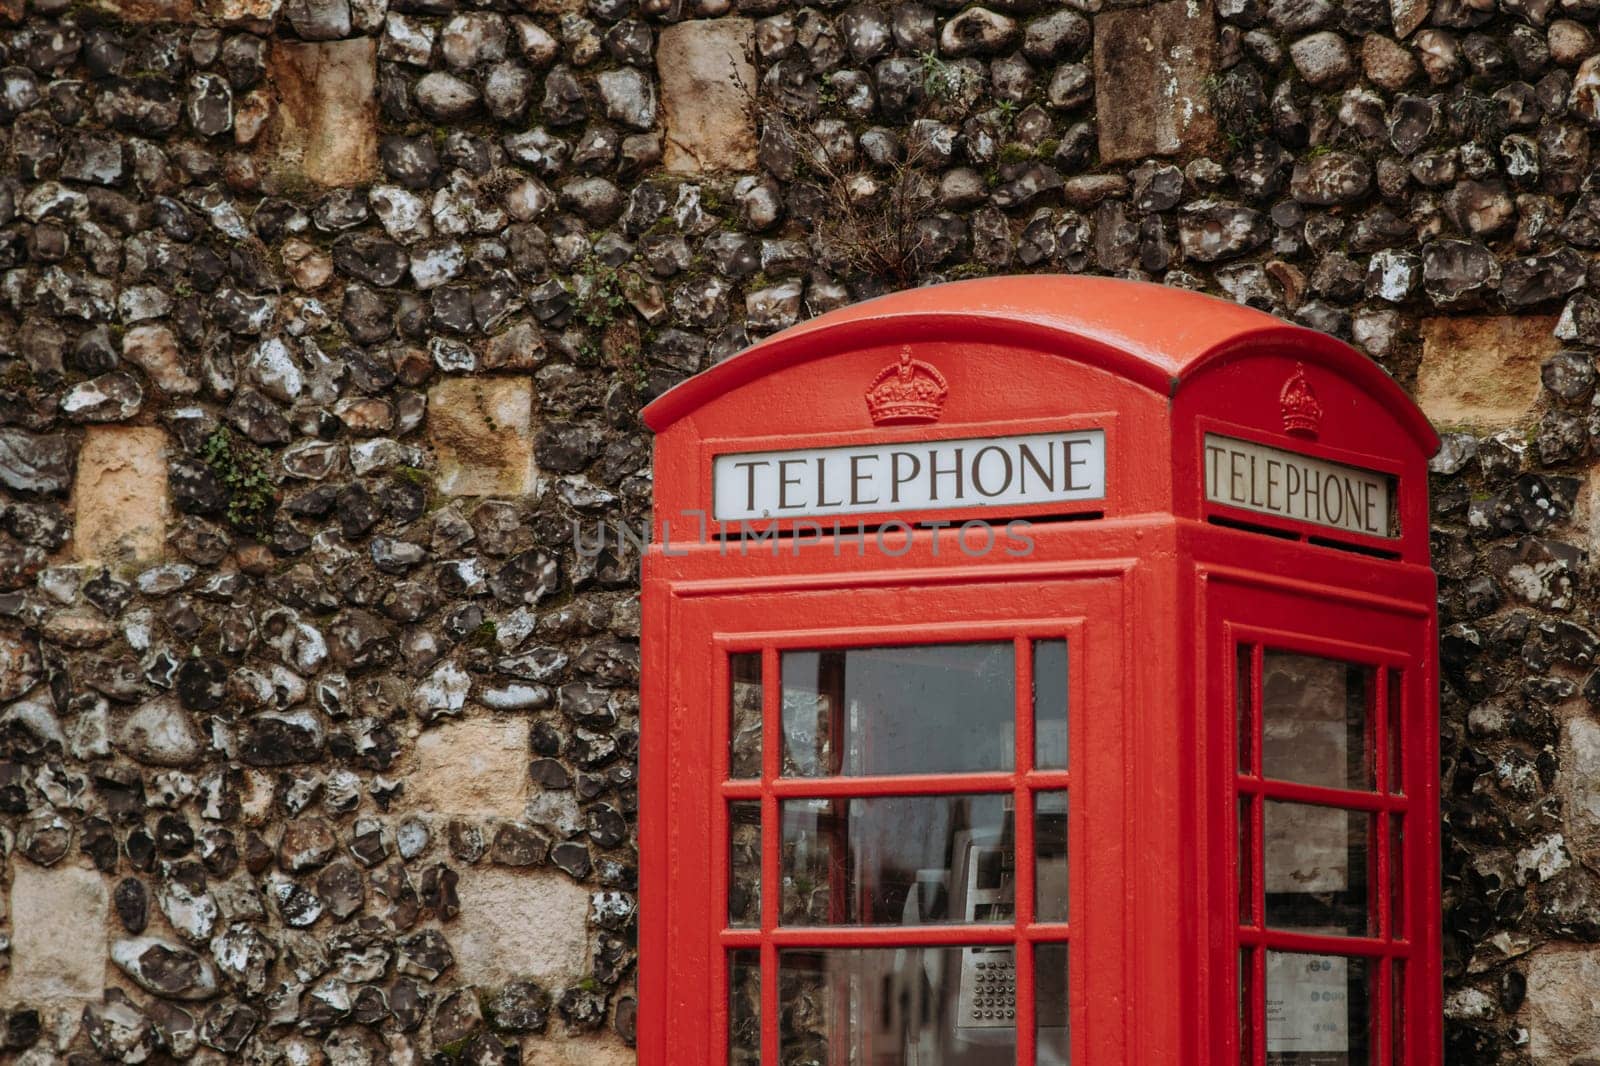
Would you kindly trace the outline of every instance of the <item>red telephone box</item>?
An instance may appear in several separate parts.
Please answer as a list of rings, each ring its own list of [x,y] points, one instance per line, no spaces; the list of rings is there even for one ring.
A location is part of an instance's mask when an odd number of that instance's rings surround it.
[[[640,1057],[642,1065],[1001,1066],[1221,1064],[1431,1066],[1441,1061],[1435,579],[1429,567],[1426,463],[1438,441],[1423,416],[1375,364],[1334,339],[1195,293],[1102,278],[1026,277],[951,283],[866,302],[780,333],[669,391],[644,411],[657,436],[653,541],[645,563],[641,788]]]

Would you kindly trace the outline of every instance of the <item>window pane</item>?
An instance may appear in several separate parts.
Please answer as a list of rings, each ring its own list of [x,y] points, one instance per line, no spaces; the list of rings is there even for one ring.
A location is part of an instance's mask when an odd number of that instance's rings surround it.
[[[1268,951],[1266,958],[1266,1037],[1268,1066],[1368,1066],[1371,1060],[1369,963],[1363,958]]]
[[[789,776],[867,775],[942,772],[1009,771],[1014,767],[1015,662],[1011,642],[793,652],[782,655],[783,774]]]
[[[1035,947],[1035,998],[1036,1050],[1038,1066],[1066,1066],[1070,1061],[1070,1024],[1069,1019],[1068,944],[1046,943]]]
[[[1405,896],[1405,854],[1404,821],[1400,815],[1389,815],[1388,822],[1390,835],[1389,844],[1388,874],[1390,882],[1390,937],[1403,938],[1406,934]]]
[[[1036,860],[1035,911],[1037,920],[1047,922],[1064,922],[1069,920],[1068,812],[1069,808],[1068,792],[1052,791],[1035,794],[1035,816],[1034,845]]]
[[[1403,674],[1397,670],[1390,670],[1387,681],[1388,695],[1387,721],[1389,792],[1404,793],[1403,736]]]
[[[1005,922],[1013,919],[1014,845],[1009,794],[796,800],[782,804],[782,921],[786,924],[923,924],[957,922]]]
[[[780,956],[780,1062],[786,1066],[902,1066],[969,1063],[1002,1066],[1015,1063],[1015,995],[1011,948],[942,947],[781,951]]]
[[[737,801],[729,804],[729,846],[730,856],[728,893],[729,907],[729,924],[734,927],[754,928],[760,925],[761,897],[761,805],[759,801]]]
[[[1339,935],[1367,935],[1370,930],[1367,894],[1370,814],[1341,809],[1267,800],[1263,812],[1264,879],[1267,927]]]
[[[1372,789],[1372,762],[1367,743],[1368,706],[1375,688],[1372,668],[1314,656],[1268,649],[1264,654],[1262,705],[1262,772],[1265,777],[1327,787]]]
[[[1252,799],[1243,796],[1238,803],[1238,826],[1239,920],[1242,925],[1255,925],[1255,858],[1252,845],[1253,822],[1252,815]]]
[[[1252,752],[1253,717],[1252,708],[1252,648],[1247,645],[1237,645],[1236,650],[1235,679],[1235,701],[1238,738],[1238,773],[1252,776],[1255,771]]]
[[[1406,1045],[1407,1013],[1405,1006],[1405,964],[1403,960],[1395,959],[1391,961],[1391,1013],[1390,1017],[1392,1054],[1391,1059],[1393,1066],[1402,1066],[1406,1061],[1405,1051]]]
[[[1237,972],[1239,1039],[1239,1060],[1242,1066],[1254,1066],[1254,1006],[1255,1002],[1254,983],[1253,953],[1252,949],[1243,949],[1239,956]]]
[[[1066,640],[1038,641],[1033,645],[1033,701],[1035,720],[1035,766],[1042,769],[1065,769],[1069,767],[1068,691],[1068,650]]]
[[[729,1066],[756,1066],[760,1063],[761,1041],[760,1004],[761,1000],[760,977],[760,951],[752,949],[731,951],[728,956],[729,974]]]
[[[762,768],[763,701],[760,653],[738,653],[729,656],[730,693],[730,776],[735,779],[752,779],[760,777]]]

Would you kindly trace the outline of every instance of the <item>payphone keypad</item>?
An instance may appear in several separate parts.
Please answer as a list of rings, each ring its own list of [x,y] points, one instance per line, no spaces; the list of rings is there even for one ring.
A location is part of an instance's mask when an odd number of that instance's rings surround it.
[[[967,948],[963,952],[958,1009],[960,1026],[968,1028],[999,1028],[1015,1026],[1015,963],[1012,949]]]

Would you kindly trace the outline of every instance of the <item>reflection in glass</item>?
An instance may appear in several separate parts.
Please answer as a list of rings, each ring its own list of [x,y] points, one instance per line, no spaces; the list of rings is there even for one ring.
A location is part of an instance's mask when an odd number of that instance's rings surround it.
[[[786,924],[920,924],[1010,921],[1013,912],[1014,848],[1010,794],[794,800],[782,803],[782,884],[781,921]]]
[[[760,652],[729,655],[730,696],[730,777],[734,779],[755,779],[761,776],[762,765],[763,701]]]
[[[1067,769],[1069,752],[1068,711],[1069,698],[1067,641],[1063,640],[1036,641],[1033,646],[1033,702],[1035,721],[1035,767],[1042,769]]]
[[[1367,789],[1373,788],[1372,763],[1367,743],[1368,708],[1374,689],[1374,671],[1366,666],[1297,653],[1269,649],[1264,652],[1262,691],[1262,775],[1269,778],[1334,788]]]
[[[1371,1048],[1369,964],[1364,958],[1268,951],[1266,957],[1266,1061],[1269,1066],[1368,1066]]]
[[[728,957],[729,977],[729,1066],[757,1066],[760,1062],[761,1043],[760,1002],[760,951],[753,949],[731,951]]]
[[[952,772],[1007,771],[1014,767],[1015,661],[1011,642],[785,652],[782,656],[783,775],[803,777]]]
[[[1265,801],[1263,812],[1264,881],[1267,925],[1271,928],[1356,936],[1369,934],[1367,882],[1371,815],[1361,812],[1295,803]]]
[[[1069,920],[1068,859],[1068,794],[1064,791],[1039,792],[1035,796],[1035,819],[1034,844],[1036,859],[1035,908],[1037,920],[1043,922],[1065,922]]]
[[[748,928],[759,927],[761,906],[761,805],[759,801],[736,801],[729,804],[729,876],[728,893],[730,926]]]
[[[1068,945],[1063,943],[1038,944],[1034,952],[1035,1010],[1037,1059],[1039,1066],[1070,1063],[1070,1039],[1068,977]]]
[[[970,1063],[985,1066],[1011,1066],[1015,1061],[1015,984],[1012,948],[937,947],[782,951],[779,956],[780,1062],[786,1066],[919,1066]],[[1065,1058],[1054,1058],[1041,1042],[1040,1066],[1064,1066]]]

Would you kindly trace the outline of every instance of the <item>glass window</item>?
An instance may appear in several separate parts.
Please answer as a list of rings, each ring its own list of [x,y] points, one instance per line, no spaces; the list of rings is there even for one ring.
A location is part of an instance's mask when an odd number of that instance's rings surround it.
[[[1011,947],[931,947],[783,951],[779,954],[780,1064],[862,1064],[868,1066],[981,1062],[988,1066],[1009,1066],[1015,1062],[1015,976]]]
[[[1238,868],[1239,922],[1244,925],[1255,925],[1255,857],[1252,844],[1253,836],[1252,799],[1247,796],[1240,798],[1238,804],[1238,841],[1237,864]]]
[[[1252,708],[1252,692],[1253,688],[1252,669],[1253,652],[1251,646],[1240,645],[1236,647],[1235,664],[1235,703],[1238,738],[1238,757],[1237,773],[1253,776],[1255,769],[1252,754],[1253,719]]]
[[[1389,670],[1387,680],[1387,698],[1388,784],[1389,792],[1404,793],[1403,702],[1403,674],[1397,670]]]
[[[1342,809],[1267,800],[1263,809],[1264,882],[1267,926],[1271,928],[1353,936],[1367,935],[1370,930],[1367,887],[1370,814]]]
[[[761,1002],[760,951],[752,949],[731,951],[728,957],[729,979],[729,1066],[759,1066],[761,1051],[761,1031],[760,1008]]]
[[[737,801],[729,804],[729,924],[734,927],[754,928],[760,925],[761,899],[761,875],[762,819],[760,801]]]
[[[1373,771],[1368,741],[1368,709],[1375,688],[1373,668],[1311,655],[1269,649],[1264,652],[1262,691],[1262,775],[1268,778],[1334,788],[1372,789]]]
[[[1035,917],[1042,922],[1065,922],[1069,920],[1068,847],[1069,797],[1066,791],[1039,792],[1035,796],[1035,815],[1034,846],[1036,866],[1035,897]]]
[[[1257,1002],[1253,992],[1254,982],[1254,952],[1250,949],[1243,949],[1238,957],[1237,976],[1239,993],[1238,1006],[1240,1064],[1244,1066],[1251,1066],[1255,1063],[1254,1028],[1255,1022],[1253,1005]]]
[[[1405,885],[1405,854],[1404,821],[1401,815],[1391,813],[1388,817],[1389,841],[1388,874],[1390,889],[1390,922],[1389,933],[1392,938],[1403,938],[1406,934],[1406,922],[1404,889]]]
[[[1041,944],[1033,950],[1033,1018],[1038,1066],[1065,1066],[1072,1058],[1067,989],[1067,944]]]
[[[1268,1066],[1366,1066],[1370,1061],[1369,1005],[1371,1001],[1367,960],[1355,957],[1268,951],[1266,957],[1266,1059]]]
[[[1068,711],[1069,698],[1068,681],[1068,653],[1066,640],[1037,641],[1033,646],[1033,702],[1035,721],[1035,766],[1041,769],[1067,769],[1069,752]]]
[[[735,779],[754,779],[761,777],[763,740],[763,697],[760,653],[740,653],[729,656],[730,694],[730,776]]]
[[[1008,771],[1014,768],[1015,660],[1012,642],[785,652],[782,657],[783,775],[803,777],[956,772]]]
[[[1405,1006],[1405,964],[1403,960],[1396,959],[1391,961],[1391,1004],[1390,1008],[1391,1044],[1392,1051],[1391,1062],[1394,1066],[1401,1066],[1407,1061],[1405,1055],[1406,1046],[1407,1012]]]
[[[1000,922],[1012,920],[1015,857],[1009,794],[794,800],[782,804],[782,921],[787,924],[912,924]]]

